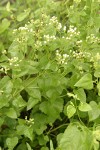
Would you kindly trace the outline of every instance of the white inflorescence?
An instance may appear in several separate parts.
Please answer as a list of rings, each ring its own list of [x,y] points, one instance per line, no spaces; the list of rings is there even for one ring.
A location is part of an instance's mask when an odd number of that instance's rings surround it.
[[[3,49],[2,54],[7,54],[7,52],[8,51],[4,50]]]
[[[93,43],[99,43],[100,41],[100,39],[93,34],[90,34],[90,35],[86,37],[86,42],[88,42],[92,44]]]
[[[17,58],[19,57],[13,57],[15,58],[8,59],[10,67],[11,66],[15,66],[16,67],[20,65],[18,64],[22,61]]]
[[[62,29],[62,25],[58,20],[56,16],[54,16],[51,18],[50,19],[49,25],[53,25],[51,24],[55,25],[57,30],[58,30]]]
[[[59,64],[67,64],[67,59],[68,61],[69,55],[67,54],[62,54],[58,51],[60,50],[56,50],[56,58]]]
[[[56,40],[56,38],[53,34],[52,36],[48,35],[44,35],[44,44],[45,44],[51,41]]]
[[[27,116],[25,116],[25,118],[26,124],[30,126],[31,127],[34,123],[34,118],[30,118],[28,121]]]
[[[81,32],[77,31],[77,28],[71,25],[70,24],[69,30],[67,32],[69,35],[71,37],[76,35],[77,36],[81,34],[79,33]]]

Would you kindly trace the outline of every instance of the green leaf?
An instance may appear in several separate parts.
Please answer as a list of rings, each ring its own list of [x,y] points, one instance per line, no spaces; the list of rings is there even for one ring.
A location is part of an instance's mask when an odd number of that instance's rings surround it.
[[[95,131],[93,131],[94,138],[99,141],[100,141],[100,126],[97,126]]]
[[[28,128],[26,127],[28,126],[24,125],[24,122],[22,125],[18,125],[16,128],[17,130],[17,134],[20,135],[24,135],[24,131]]]
[[[95,139],[94,140],[93,146],[94,150],[99,150],[100,146],[98,141]]]
[[[0,82],[0,90],[3,91],[5,92],[3,93],[10,94],[12,92],[13,84],[11,80],[8,76],[6,76],[2,78]]]
[[[49,140],[48,136],[46,134],[46,136],[42,134],[43,135],[38,136],[38,140],[40,145],[46,145],[46,144]]]
[[[69,150],[89,150],[91,146],[93,141],[92,132],[91,133],[88,129],[87,131],[84,127],[79,126],[79,127],[78,129],[78,125],[76,125],[72,124],[74,125],[69,125],[68,127],[63,134],[60,140],[59,145],[57,150],[66,150],[66,148]]]
[[[49,150],[48,147],[42,147],[41,150]]]
[[[41,100],[41,93],[39,89],[38,88],[37,86],[35,89],[34,85],[33,87],[28,87],[30,88],[27,87],[26,89],[29,95],[34,98],[39,100],[40,102]]]
[[[37,70],[34,62],[23,60],[24,61],[20,64],[20,68],[17,69],[19,70],[15,69],[17,70],[13,70],[13,75],[17,78],[18,78],[27,74],[37,74],[38,72],[38,70]]]
[[[1,24],[0,25],[0,34],[3,33],[7,28],[8,30],[8,28],[10,25],[10,21],[9,20],[5,18],[6,19],[3,19]]]
[[[91,100],[90,105],[92,109],[92,111],[91,109],[88,113],[89,117],[89,121],[92,121],[96,119],[100,116],[100,110],[99,105],[96,105],[98,104],[94,101],[92,101]]]
[[[42,113],[37,113],[33,116],[34,118],[34,124],[33,128],[35,132],[39,135],[41,135],[42,134],[45,129],[46,131],[47,126],[46,125],[48,121],[47,119],[48,119],[47,115],[46,115]]]
[[[35,106],[40,100],[32,97],[30,97],[27,104],[27,110],[29,110]]]
[[[32,141],[33,139],[33,135],[34,137],[33,132],[33,127],[29,126],[22,124],[24,125],[18,125],[17,128],[17,134],[26,136],[27,137]]]
[[[17,78],[13,79],[13,81],[12,81],[15,89],[22,89],[20,90],[24,89],[22,80],[19,78],[15,79]]]
[[[13,100],[12,104],[16,107],[18,108],[19,107],[25,107],[26,105],[26,103],[20,95],[16,96],[17,97]]]
[[[57,136],[57,140],[58,146],[60,143],[61,139],[63,135],[63,133],[59,133]],[[67,126],[67,125],[66,124],[66,126]]]
[[[78,79],[78,77],[77,73],[74,73],[71,77],[68,83],[73,89],[74,87],[74,86]]]
[[[62,112],[63,108],[63,99],[58,99],[53,102],[45,101],[41,103],[39,109],[48,116],[48,121],[52,123],[53,122],[58,118],[60,117],[60,113]]]
[[[26,143],[24,143],[24,140],[21,144],[20,143],[16,149],[17,150],[23,150],[21,149],[26,150],[27,150]]]
[[[17,118],[17,114],[15,110],[13,109],[15,108],[9,108],[6,112],[5,114],[9,117],[12,118]]]
[[[91,106],[89,104],[85,103],[83,103],[81,102],[78,108],[79,108],[79,110],[84,112],[92,110]]]
[[[17,21],[21,22],[22,21],[27,17],[28,17],[29,13],[30,13],[30,9],[25,10],[22,14],[21,12],[17,17]]]
[[[83,88],[84,89],[88,89],[89,90],[93,88],[93,86],[92,75],[88,73],[89,74],[85,74],[74,86]]]
[[[6,139],[6,143],[9,149],[9,150],[13,150],[15,146],[16,146],[18,142],[18,138],[16,137],[11,137],[13,138],[8,138]]]
[[[1,96],[0,94],[0,108],[4,107],[5,106],[9,106],[9,103],[10,99],[9,98],[4,95],[6,94],[2,94]]]
[[[95,77],[99,78],[100,76],[100,67],[97,69],[96,70],[94,74]]]
[[[50,150],[54,150],[53,143],[51,139],[50,142]]]
[[[24,132],[24,135],[30,139],[32,142],[33,138],[33,128],[29,127],[27,127]]]
[[[26,143],[27,147],[28,150],[32,150],[31,147],[28,143]]]
[[[9,13],[11,10],[10,2],[8,2],[6,6],[6,9]]]
[[[68,105],[67,110],[67,114],[69,119],[70,118],[75,114],[76,110],[77,109],[73,106],[75,105]]]
[[[78,98],[81,102],[86,102],[86,95],[83,88],[78,88],[80,89],[75,89],[74,92],[74,94],[76,94]]]

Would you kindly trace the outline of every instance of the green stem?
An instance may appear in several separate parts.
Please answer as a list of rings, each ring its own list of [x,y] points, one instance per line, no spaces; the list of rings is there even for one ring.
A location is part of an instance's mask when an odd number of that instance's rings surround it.
[[[48,131],[47,134],[49,134],[55,131],[64,126],[66,126],[70,123],[65,123],[67,124],[63,124],[53,129]]]

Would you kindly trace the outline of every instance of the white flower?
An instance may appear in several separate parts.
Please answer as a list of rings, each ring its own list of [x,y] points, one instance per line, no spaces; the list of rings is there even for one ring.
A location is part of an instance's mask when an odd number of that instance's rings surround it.
[[[99,60],[100,58],[100,53],[97,53],[96,56],[97,60]]]
[[[61,23],[59,23],[57,27],[57,28],[59,31],[62,27]]]
[[[3,67],[2,69],[1,67],[0,71],[4,71]]]
[[[16,66],[16,67],[20,65],[18,64],[13,65]]]
[[[29,31],[29,32],[33,32],[33,31],[32,27]]]
[[[64,26],[63,29],[63,31],[66,31],[66,26]]]
[[[57,22],[57,18],[58,17],[54,16],[49,20],[52,21],[53,23]]]
[[[2,54],[7,54],[7,52],[8,51],[4,50],[3,49]]]
[[[21,31],[28,30],[28,28],[26,27],[19,27],[18,30]]]
[[[44,41],[44,44],[47,44],[47,41]]]
[[[65,59],[69,57],[69,55],[67,54],[63,54],[63,58],[65,58]]]
[[[82,43],[82,40],[80,40],[75,43],[78,44]]]

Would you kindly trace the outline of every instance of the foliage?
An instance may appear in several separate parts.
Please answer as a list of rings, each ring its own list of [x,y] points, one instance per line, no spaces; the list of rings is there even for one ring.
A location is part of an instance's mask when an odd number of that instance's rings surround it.
[[[0,2],[0,47],[0,143],[1,149],[18,150],[26,149],[31,150],[33,149],[38,150],[66,150],[66,148],[69,150],[99,150],[100,145],[100,54],[99,50],[100,46],[100,26],[99,0],[65,0],[59,1],[49,0],[26,0],[25,2],[18,0],[9,2],[5,1],[6,5]]]

